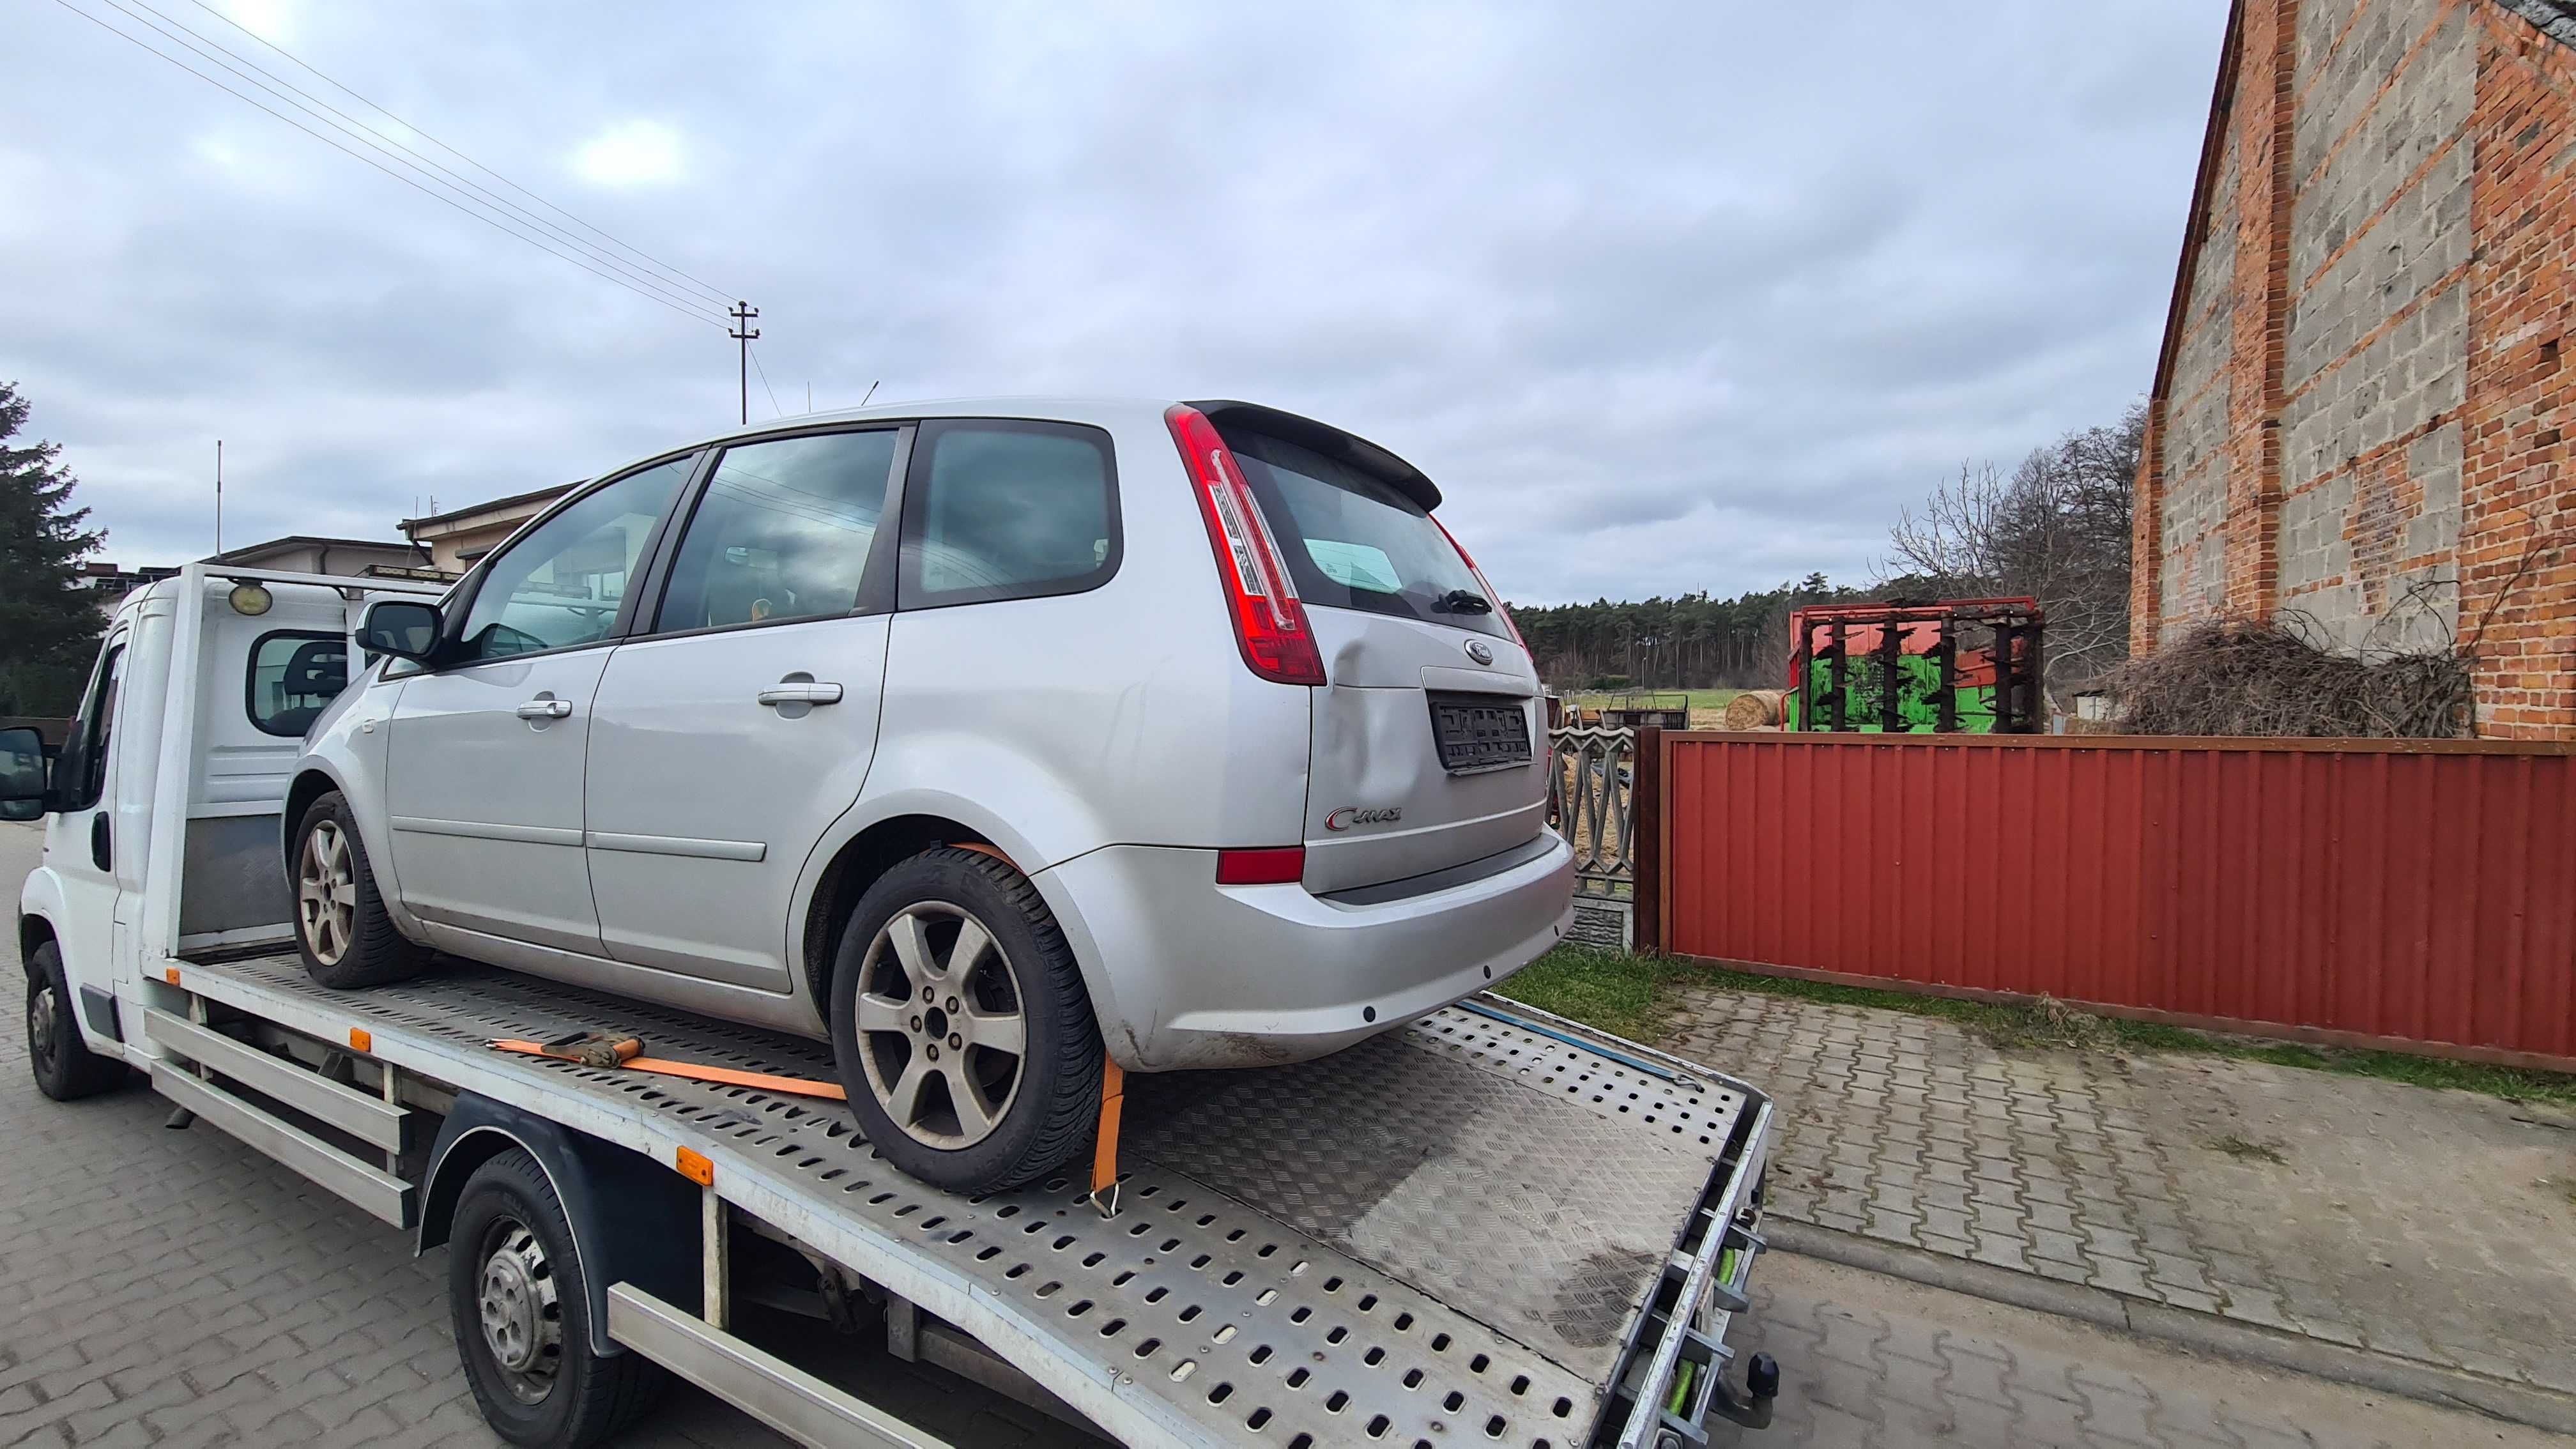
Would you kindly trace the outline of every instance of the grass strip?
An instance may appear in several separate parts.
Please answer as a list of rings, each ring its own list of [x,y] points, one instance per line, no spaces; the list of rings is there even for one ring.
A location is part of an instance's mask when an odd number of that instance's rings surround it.
[[[2059,1002],[2005,1005],[1749,973],[1664,957],[1635,955],[1570,944],[1559,947],[1501,985],[1500,994],[1648,1045],[1666,1045],[1672,1017],[1690,992],[1716,989],[1894,1011],[1952,1021],[2003,1050],[2056,1048],[2083,1051],[2199,1054],[2399,1082],[2422,1087],[2467,1090],[2508,1100],[2576,1106],[2576,1076],[2374,1050],[2318,1046],[2217,1033],[2088,1013]]]

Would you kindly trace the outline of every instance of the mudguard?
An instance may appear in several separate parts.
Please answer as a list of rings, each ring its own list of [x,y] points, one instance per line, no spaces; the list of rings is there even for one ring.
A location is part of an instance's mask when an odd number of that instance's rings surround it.
[[[514,1146],[528,1151],[551,1183],[573,1229],[576,1261],[590,1306],[589,1331],[594,1352],[607,1356],[627,1351],[608,1337],[607,1287],[622,1280],[670,1303],[695,1303],[702,1286],[699,1190],[676,1172],[644,1156],[470,1093],[459,1095],[434,1144],[421,1186],[421,1216],[415,1255],[446,1243],[463,1185],[479,1165]]]

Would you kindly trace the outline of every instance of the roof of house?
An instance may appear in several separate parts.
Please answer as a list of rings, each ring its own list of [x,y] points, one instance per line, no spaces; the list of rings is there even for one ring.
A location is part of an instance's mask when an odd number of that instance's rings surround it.
[[[2576,0],[2502,0],[2506,7],[2520,13],[2544,33],[2576,47]]]
[[[550,486],[420,517],[400,520],[398,527],[408,533],[417,528],[455,521],[473,515],[525,504],[547,502],[588,480],[576,480],[570,483]]]
[[[419,545],[403,540],[376,540],[304,535],[290,535],[210,555],[204,562],[223,564],[248,564],[282,551],[299,547],[339,548],[346,547],[386,550],[418,556],[422,551]]]

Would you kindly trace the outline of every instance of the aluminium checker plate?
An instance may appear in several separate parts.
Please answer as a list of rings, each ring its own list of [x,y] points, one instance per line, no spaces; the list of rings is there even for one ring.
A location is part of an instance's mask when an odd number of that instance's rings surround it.
[[[643,1036],[653,1054],[786,1075],[834,1076],[826,1045],[459,962],[403,985],[345,994],[315,986],[293,955],[185,967],[182,987],[329,1040],[366,1025],[374,1056],[664,1158],[684,1144],[713,1158],[725,1197],[959,1325],[1127,1442],[1440,1445],[1477,1442],[1563,1449],[1591,1443],[1615,1373],[1671,1251],[1754,1094],[1713,1074],[1676,1084],[1571,1042],[1455,1007],[1316,1063],[1239,1072],[1131,1077],[1123,1146],[1125,1212],[1103,1222],[1067,1179],[974,1199],[932,1190],[884,1165],[837,1104],[487,1051],[488,1040],[598,1029]]]

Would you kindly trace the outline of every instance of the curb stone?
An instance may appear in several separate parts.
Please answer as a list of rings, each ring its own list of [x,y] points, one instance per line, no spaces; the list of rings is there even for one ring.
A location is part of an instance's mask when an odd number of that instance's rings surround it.
[[[1761,1231],[1772,1249],[2085,1323],[2191,1349],[2565,1434],[2576,1435],[2576,1397],[2367,1350],[2356,1349],[2089,1286],[2073,1284],[1773,1216]]]

